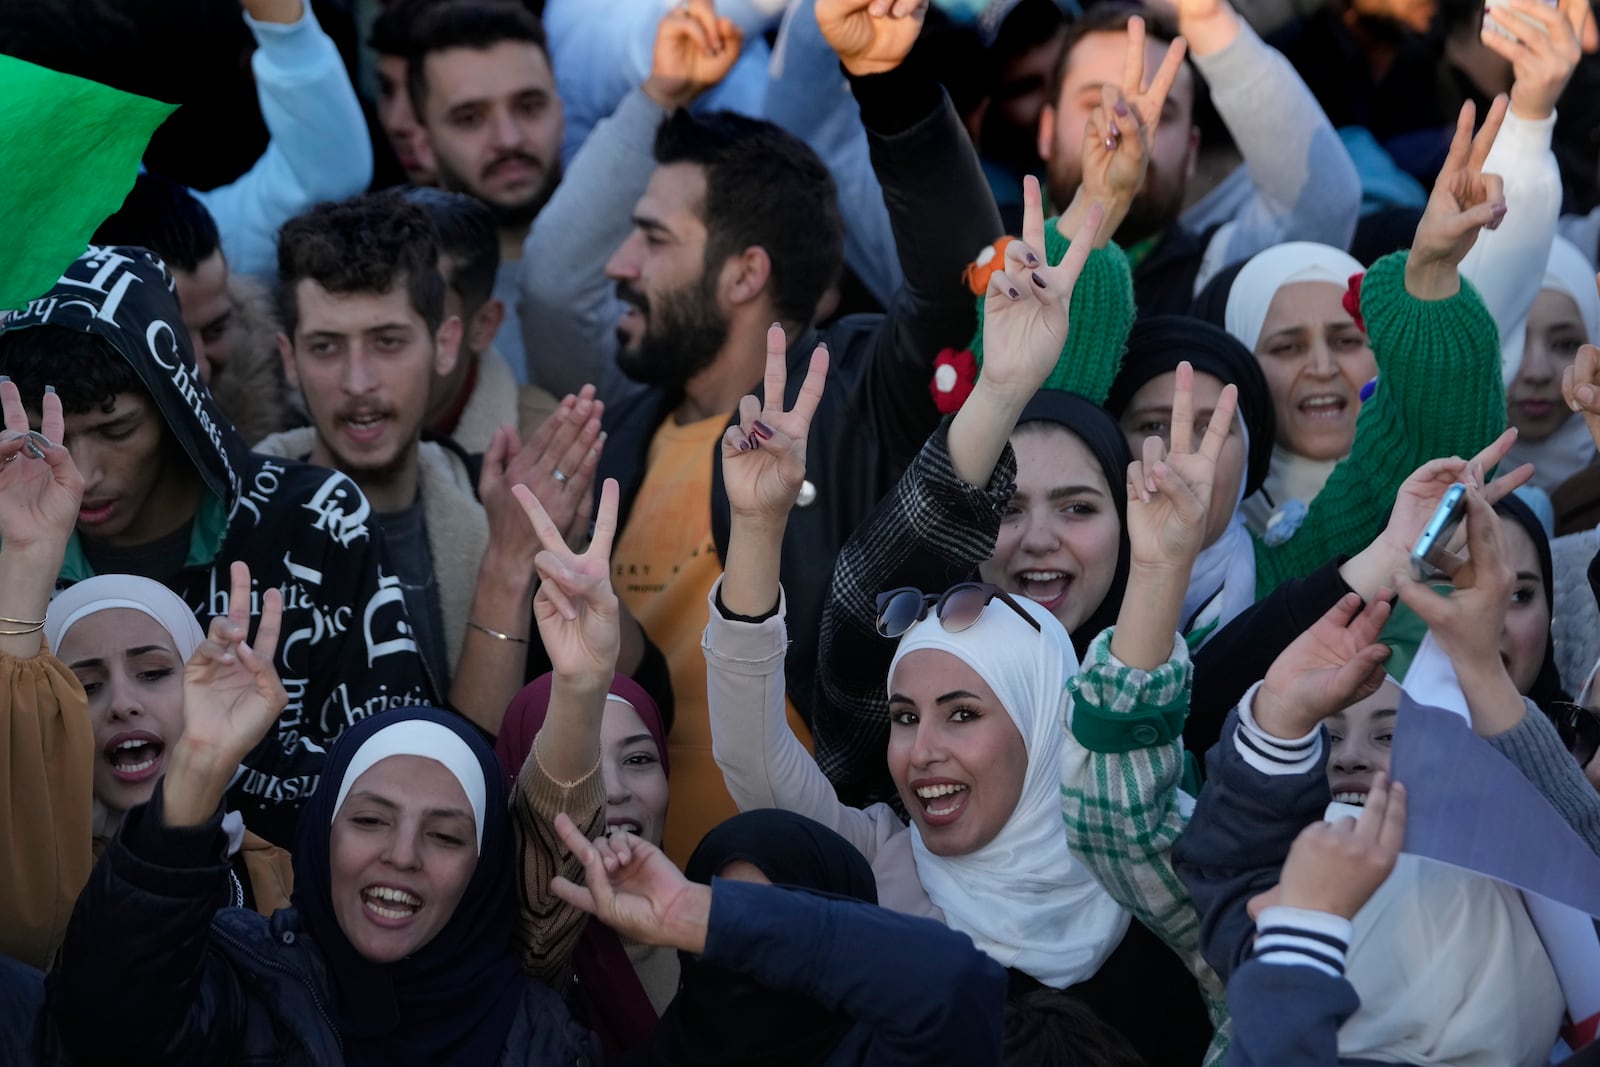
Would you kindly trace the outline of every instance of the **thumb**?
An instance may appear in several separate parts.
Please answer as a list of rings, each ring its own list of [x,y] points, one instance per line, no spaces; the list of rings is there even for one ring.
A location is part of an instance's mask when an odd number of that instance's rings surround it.
[[[1432,628],[1441,618],[1442,602],[1446,599],[1435,592],[1428,584],[1418,581],[1410,575],[1397,570],[1391,577],[1391,586],[1402,603]]]

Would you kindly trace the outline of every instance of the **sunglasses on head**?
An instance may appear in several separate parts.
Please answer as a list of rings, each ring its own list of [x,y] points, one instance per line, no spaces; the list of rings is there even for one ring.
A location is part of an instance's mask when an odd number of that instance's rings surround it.
[[[1581,766],[1586,766],[1600,749],[1600,717],[1581,704],[1568,702],[1556,702],[1549,705],[1548,713],[1555,725],[1561,741]]]
[[[1011,596],[993,584],[978,582],[965,582],[954,586],[941,594],[928,594],[914,587],[901,587],[880,594],[877,599],[877,631],[884,637],[897,638],[903,635],[932,609],[945,630],[953,632],[963,631],[975,624],[990,601],[998,600],[1007,605],[1037,631],[1043,632],[1039,622]]]

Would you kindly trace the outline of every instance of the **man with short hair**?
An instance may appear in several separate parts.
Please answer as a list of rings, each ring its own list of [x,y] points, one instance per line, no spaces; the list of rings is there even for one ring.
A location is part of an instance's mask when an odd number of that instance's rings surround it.
[[[675,792],[666,833],[667,851],[682,861],[703,832],[733,811],[712,753],[700,637],[728,538],[728,506],[719,457],[721,438],[743,394],[761,393],[769,329],[780,322],[786,335],[789,401],[799,389],[813,348],[824,340],[831,351],[829,379],[809,437],[808,480],[784,540],[782,566],[791,637],[786,674],[793,724],[811,711],[820,618],[839,546],[892,486],[939,422],[928,390],[936,354],[971,338],[976,309],[960,275],[967,261],[1001,234],[999,219],[972,147],[948,99],[936,83],[901,64],[920,30],[921,14],[872,15],[867,0],[821,0],[815,15],[847,71],[892,220],[905,281],[885,316],[852,316],[817,330],[818,301],[841,270],[842,229],[834,182],[816,154],[773,124],[724,112],[697,117],[682,108],[718,74],[717,51],[698,49],[690,9],[666,15],[657,54],[686,57],[680,68],[659,67],[591,136],[564,182],[550,211],[607,229],[574,256],[614,247],[605,269],[627,309],[609,342],[622,371],[648,387],[607,406],[602,476],[616,476],[622,488],[620,526],[611,562],[616,590],[670,663],[678,713],[671,737]],[[567,359],[596,359],[593,351],[564,353]]]
[[[182,316],[195,351],[201,378],[209,385],[216,403],[249,445],[288,426],[291,418],[276,349],[276,327],[267,294],[255,280],[232,274],[221,247],[217,227],[204,205],[182,184],[146,172],[140,174],[122,206],[95,233],[93,244],[147,247],[164,261],[175,283]]]
[[[469,196],[428,188],[406,190],[405,199],[426,211],[440,246],[440,271],[445,281],[445,315],[462,321],[462,335],[455,366],[446,374],[436,377],[427,414],[426,429],[439,436],[449,438],[471,453],[485,453],[502,425],[516,425],[523,440],[529,440],[556,410],[556,399],[534,385],[517,385],[506,358],[494,347],[494,339],[508,312],[503,302],[492,294],[500,259],[494,216],[485,205]]]
[[[463,323],[448,313],[438,245],[427,213],[393,191],[320,206],[284,225],[279,244],[279,349],[288,381],[300,390],[313,426],[276,435],[260,445],[265,452],[303,458],[348,474],[370,500],[430,678],[455,707],[494,733],[510,699],[524,682],[532,628],[533,560],[539,544],[509,490],[515,482],[527,482],[567,536],[585,523],[594,467],[598,460],[599,408],[590,398],[568,398],[557,429],[522,446],[514,427],[497,428],[485,457],[472,456],[450,441],[423,441],[433,382],[451,372],[458,359]]]
[[[495,215],[499,231],[501,265],[493,293],[507,308],[515,306],[518,265],[529,228],[560,182],[563,113],[540,21],[519,4],[503,0],[453,0],[425,13],[415,28],[413,53],[407,57],[408,92],[441,186],[480,199]],[[519,383],[529,381],[520,325],[510,314],[496,336],[495,345],[506,356]]]
[[[161,261],[145,249],[91,246],[46,294],[0,319],[0,372],[14,380],[37,428],[43,393],[53,387],[66,413],[65,443],[85,481],[84,495],[58,581],[63,587],[97,573],[134,573],[167,584],[205,621],[229,611],[231,561],[247,562],[252,576],[251,616],[260,616],[262,590],[275,587],[283,593],[285,615],[275,663],[290,700],[275,729],[244,761],[228,792],[228,808],[240,811],[253,831],[282,847],[292,847],[299,806],[319,783],[326,750],[349,725],[394,706],[432,701],[400,590],[386,572],[380,540],[371,535],[371,506],[354,483],[342,474],[251,452],[216,407],[199,374],[170,279]]]
[[[1288,62],[1259,38],[1225,0],[1177,0],[1178,30],[1187,42],[1192,65],[1185,64],[1167,96],[1161,115],[1142,117],[1155,124],[1145,185],[1115,236],[1130,256],[1139,314],[1187,313],[1194,296],[1214,272],[1274,244],[1299,239],[1345,248],[1354,232],[1360,205],[1360,181],[1354,165],[1317,102]],[[1051,104],[1040,113],[1039,153],[1047,162],[1049,201],[1063,212],[1079,188],[1084,127],[1106,83],[1121,88],[1129,49],[1129,19],[1141,13],[1137,8],[1111,5],[1094,8],[1069,28],[1052,75]],[[1236,194],[1215,213],[1226,220],[1194,234],[1180,222],[1201,147],[1194,116],[1199,72],[1247,165],[1249,182],[1230,182],[1218,195]],[[1147,16],[1144,69],[1147,80],[1157,70],[1173,37]]]

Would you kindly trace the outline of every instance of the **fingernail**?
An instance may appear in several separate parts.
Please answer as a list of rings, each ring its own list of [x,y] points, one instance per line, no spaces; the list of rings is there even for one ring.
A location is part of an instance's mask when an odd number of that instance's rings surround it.
[[[1122,100],[1118,100],[1114,106],[1114,110],[1117,115],[1125,117],[1129,116],[1130,112],[1126,102]]]
[[[606,440],[609,432],[602,430],[597,438],[597,444],[603,444]]]
[[[1114,140],[1120,137],[1120,130],[1114,119],[1109,124],[1109,137]]]
[[[829,346],[825,340],[819,340],[818,345],[821,348],[825,350],[829,350]]]
[[[1106,149],[1109,151],[1115,151],[1117,147],[1117,141],[1112,137],[1108,136],[1105,140],[1104,144]]]
[[[1031,252],[1028,252],[1025,257],[1025,264],[1031,268],[1037,267],[1039,265],[1039,261],[1035,255]]]
[[[781,328],[781,322],[774,321],[770,328],[776,329]]]
[[[10,375],[0,374],[0,383],[8,382],[11,380],[9,376]]]
[[[28,452],[33,458],[41,460],[45,458],[44,452],[30,439],[25,447]]]
[[[747,451],[750,447],[750,443],[748,439],[739,442],[738,446],[739,452]]]
[[[1033,272],[1031,275],[1032,280],[1037,287],[1041,288],[1047,288],[1047,284],[1037,272]]]
[[[1008,288],[1007,292],[1010,299],[1015,300],[1019,299],[1020,295],[1019,291],[1013,287],[1014,288]]]
[[[57,389],[52,385],[46,385],[45,390],[45,394],[55,394]]]
[[[753,432],[759,437],[763,439],[769,439],[774,435],[774,431],[762,421],[758,420],[753,420],[751,427]]]

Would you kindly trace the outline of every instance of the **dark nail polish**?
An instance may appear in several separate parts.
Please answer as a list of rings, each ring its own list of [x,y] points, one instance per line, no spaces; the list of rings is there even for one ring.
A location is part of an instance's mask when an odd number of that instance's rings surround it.
[[[1036,271],[1031,274],[1032,281],[1040,288],[1047,288],[1046,282],[1042,278]]]
[[[45,458],[44,452],[30,439],[25,446],[26,450],[33,458],[41,460]]]
[[[754,420],[751,425],[752,432],[760,438],[765,439],[769,439],[774,435],[774,431],[768,426],[760,420]]]
[[[1032,253],[1030,252],[1025,255],[1025,264],[1031,268],[1037,267],[1039,264],[1038,258]]]
[[[749,440],[739,441],[738,448],[741,452],[749,450],[750,446]]]
[[[1114,104],[1114,110],[1117,115],[1124,117],[1128,117],[1130,113],[1128,106],[1125,101],[1119,100]]]

